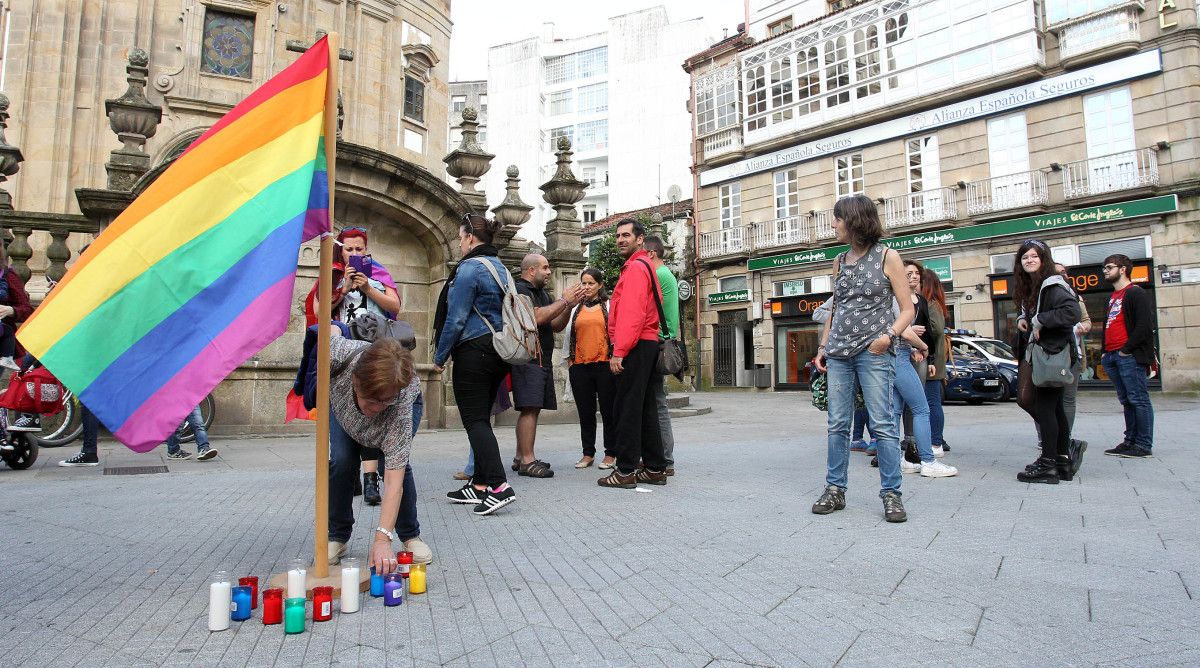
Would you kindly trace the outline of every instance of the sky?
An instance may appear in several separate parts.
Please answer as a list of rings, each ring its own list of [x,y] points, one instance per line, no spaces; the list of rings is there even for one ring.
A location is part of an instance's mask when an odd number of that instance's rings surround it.
[[[555,36],[569,39],[606,30],[608,18],[660,5],[666,7],[668,18],[673,23],[702,16],[715,40],[720,39],[726,27],[732,35],[738,23],[744,22],[744,0],[605,0],[601,2],[581,2],[569,0],[451,0],[451,16],[453,23],[450,53],[450,81],[484,80],[487,76],[487,54],[489,47],[521,40],[538,35],[544,22],[555,23]]]

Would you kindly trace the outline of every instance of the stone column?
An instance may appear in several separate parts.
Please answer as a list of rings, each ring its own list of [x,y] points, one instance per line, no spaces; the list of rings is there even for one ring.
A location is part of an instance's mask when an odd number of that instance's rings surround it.
[[[5,132],[10,115],[8,111],[10,100],[6,95],[0,92],[0,183],[7,181],[8,177],[15,175],[19,170],[21,162],[23,162],[23,156],[19,148],[8,143],[5,136]],[[13,210],[11,195],[0,187],[0,209]]]
[[[446,171],[460,184],[459,193],[467,200],[475,213],[486,216],[487,208],[486,194],[476,190],[475,186],[483,175],[489,171],[491,161],[495,156],[483,150],[477,141],[478,130],[477,113],[473,107],[466,107],[462,113],[462,143],[442,159],[447,165]]]
[[[120,97],[106,100],[105,107],[111,128],[123,144],[121,148],[112,151],[107,166],[109,190],[130,191],[137,180],[149,170],[151,159],[144,149],[146,141],[156,133],[157,126],[161,121],[162,109],[148,100],[145,95],[148,72],[148,55],[142,48],[135,48],[130,51],[127,69],[128,90]]]
[[[550,180],[539,187],[544,192],[543,199],[555,209],[556,215],[546,226],[546,255],[553,271],[555,291],[560,292],[562,287],[575,282],[586,263],[582,251],[581,237],[582,227],[574,205],[584,197],[587,184],[575,178],[571,170],[571,141],[565,137],[559,137],[558,143],[556,172]]]
[[[495,240],[495,246],[499,249],[501,259],[505,265],[511,268],[519,266],[524,254],[522,249],[511,248],[511,242],[521,225],[529,220],[533,207],[523,202],[519,195],[519,171],[517,165],[510,165],[506,172],[506,195],[502,203],[492,209],[493,217],[503,225]]]

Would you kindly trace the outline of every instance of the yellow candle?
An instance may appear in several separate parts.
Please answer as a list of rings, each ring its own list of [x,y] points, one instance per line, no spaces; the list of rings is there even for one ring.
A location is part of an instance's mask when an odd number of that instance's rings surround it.
[[[414,564],[411,569],[409,575],[409,591],[410,595],[421,594],[426,592],[426,564]]]

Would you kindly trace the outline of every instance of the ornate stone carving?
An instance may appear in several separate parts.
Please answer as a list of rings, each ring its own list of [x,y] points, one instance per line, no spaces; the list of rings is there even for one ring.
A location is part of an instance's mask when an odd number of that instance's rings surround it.
[[[8,111],[10,104],[9,98],[0,92],[0,183],[4,182],[19,171],[20,165],[23,160],[23,156],[19,148],[8,143],[5,136],[5,132],[10,115]],[[11,194],[0,188],[0,209],[13,209]]]
[[[571,141],[565,137],[559,137],[557,145],[557,168],[553,177],[539,187],[544,192],[543,199],[555,209],[557,215],[547,225],[545,232],[547,256],[553,266],[565,269],[583,266],[581,235],[582,228],[574,205],[584,197],[587,183],[576,179],[571,169]]]
[[[462,111],[462,140],[459,146],[453,149],[443,160],[447,166],[446,170],[460,185],[459,193],[471,204],[473,210],[481,215],[487,212],[486,195],[476,190],[475,186],[483,175],[489,171],[491,161],[495,156],[485,151],[477,142],[478,130],[477,113],[474,108],[468,107]]]
[[[127,72],[128,89],[120,98],[106,100],[105,106],[111,128],[123,144],[122,148],[112,151],[106,167],[108,174],[108,189],[128,191],[139,177],[150,169],[151,159],[144,149],[146,141],[155,134],[162,117],[162,109],[148,100],[145,95],[148,73],[148,54],[140,48],[130,50]]]
[[[520,226],[529,220],[533,207],[522,201],[519,195],[519,171],[517,165],[509,165],[506,171],[506,195],[504,200],[492,210],[495,219],[503,224],[493,243],[500,251],[502,259],[506,265],[511,266],[519,262],[521,258],[512,258],[505,255]]]

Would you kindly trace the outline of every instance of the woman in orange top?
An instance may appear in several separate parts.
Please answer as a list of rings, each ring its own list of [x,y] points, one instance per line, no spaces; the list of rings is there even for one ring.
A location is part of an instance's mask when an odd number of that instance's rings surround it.
[[[598,469],[612,469],[616,458],[614,405],[616,386],[609,364],[612,348],[608,335],[608,296],[603,284],[603,275],[598,269],[589,267],[581,271],[581,283],[585,290],[584,300],[572,311],[563,339],[562,361],[570,365],[569,378],[579,416],[583,455],[574,468],[582,469],[592,466],[596,452],[596,411],[598,402],[603,424],[604,458]]]

